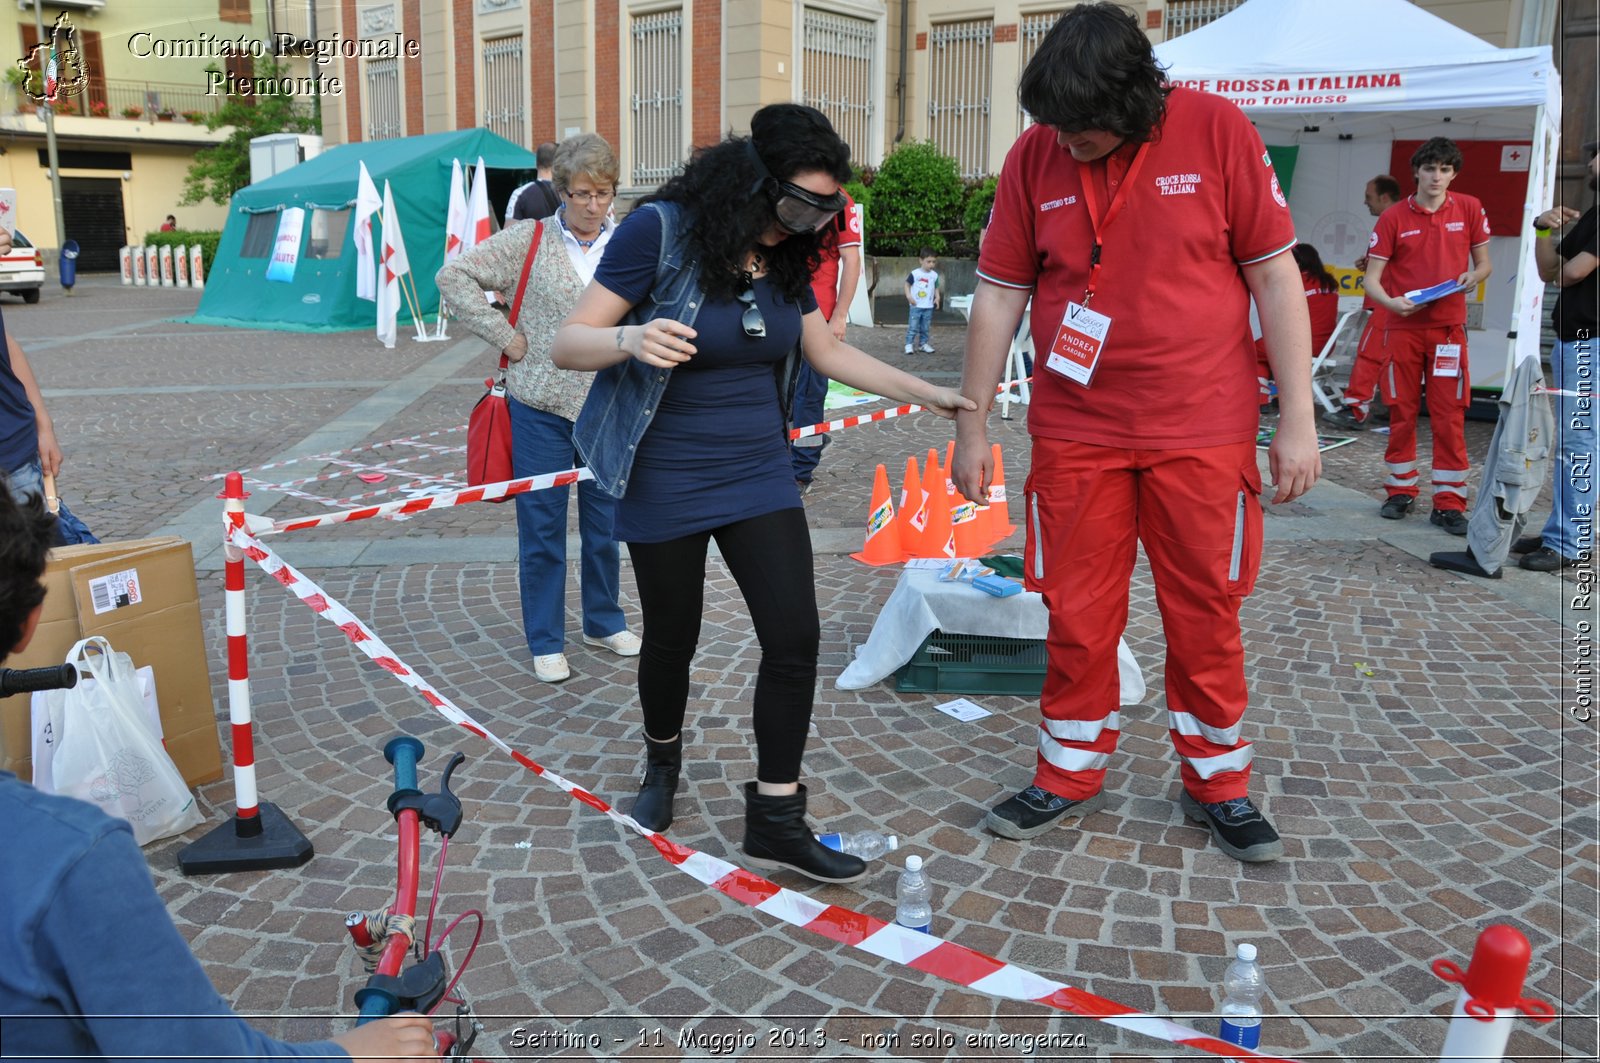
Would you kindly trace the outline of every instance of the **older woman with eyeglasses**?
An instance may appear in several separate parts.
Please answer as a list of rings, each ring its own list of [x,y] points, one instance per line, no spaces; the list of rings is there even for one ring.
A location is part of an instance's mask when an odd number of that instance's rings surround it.
[[[588,133],[564,141],[556,152],[552,175],[563,204],[550,219],[515,223],[442,268],[435,281],[461,323],[506,356],[514,474],[521,477],[565,470],[580,464],[572,441],[573,426],[595,374],[557,369],[548,353],[557,328],[589,282],[615,229],[610,217],[619,165],[606,140]],[[568,489],[563,487],[521,494],[515,497],[519,545],[519,571],[524,630],[537,679],[551,684],[567,680],[572,672],[564,652]],[[628,630],[618,601],[620,552],[613,530],[615,502],[591,481],[578,484],[583,641],[622,656],[637,656],[641,641]],[[484,291],[514,292],[531,255],[525,291],[516,327],[485,303]]]
[[[566,369],[601,370],[574,431],[576,442],[601,487],[618,499],[617,536],[628,544],[639,590],[644,642],[638,677],[646,743],[643,782],[631,814],[642,826],[659,831],[670,825],[680,768],[690,671],[702,621],[707,545],[714,538],[745,599],[762,653],[751,709],[757,761],[755,782],[747,783],[744,852],[760,868],[789,868],[824,882],[851,882],[866,874],[863,861],[820,845],[805,822],[807,791],[798,784],[816,681],[819,632],[810,537],[787,450],[786,404],[797,350],[823,375],[948,416],[973,402],[882,363],[837,339],[817,308],[809,283],[819,258],[819,232],[845,205],[840,184],[850,177],[849,150],[819,110],[777,103],[755,113],[751,137],[734,137],[696,152],[686,167],[623,221],[592,283],[557,336],[551,357]]]

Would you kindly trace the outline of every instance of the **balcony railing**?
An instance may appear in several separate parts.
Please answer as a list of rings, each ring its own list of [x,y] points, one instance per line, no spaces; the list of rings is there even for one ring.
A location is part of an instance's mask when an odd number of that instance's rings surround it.
[[[208,95],[203,88],[192,84],[121,80],[97,80],[90,83],[84,93],[58,100],[54,108],[58,115],[138,119],[151,121],[182,116],[193,120],[216,113],[226,99],[221,95]],[[31,112],[40,105],[17,87],[13,87],[13,97],[19,111]]]

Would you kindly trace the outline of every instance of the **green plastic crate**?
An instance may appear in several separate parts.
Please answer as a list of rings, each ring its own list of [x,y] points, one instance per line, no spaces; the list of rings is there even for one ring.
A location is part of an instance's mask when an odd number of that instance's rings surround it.
[[[896,690],[902,692],[938,692],[1037,696],[1041,692],[1046,669],[1046,648],[1043,640],[947,633],[936,630],[927,637],[911,659],[897,671]]]

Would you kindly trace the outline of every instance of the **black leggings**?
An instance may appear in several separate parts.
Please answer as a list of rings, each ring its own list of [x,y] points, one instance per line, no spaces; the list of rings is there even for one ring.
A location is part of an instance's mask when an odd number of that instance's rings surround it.
[[[803,508],[789,508],[662,543],[628,543],[637,584],[643,621],[643,644],[638,667],[638,685],[647,736],[666,740],[680,733],[685,717],[690,671],[701,628],[708,542],[714,538],[744,597],[762,651],[752,711],[757,751],[757,780],[777,784],[797,783],[812,710],[820,637],[811,543]]]

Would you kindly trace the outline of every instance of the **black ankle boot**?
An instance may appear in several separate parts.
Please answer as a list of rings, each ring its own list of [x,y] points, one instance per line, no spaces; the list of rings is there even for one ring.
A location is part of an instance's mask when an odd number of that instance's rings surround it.
[[[838,852],[818,842],[805,821],[807,790],[802,785],[795,794],[783,796],[761,795],[753,782],[745,785],[746,806],[744,852],[755,866],[768,869],[789,868],[821,882],[846,883],[862,879],[867,871],[867,864],[858,857]]]
[[[646,765],[639,794],[631,812],[632,818],[646,829],[658,832],[665,830],[673,822],[673,804],[682,762],[682,733],[668,742],[657,742],[646,736]]]

